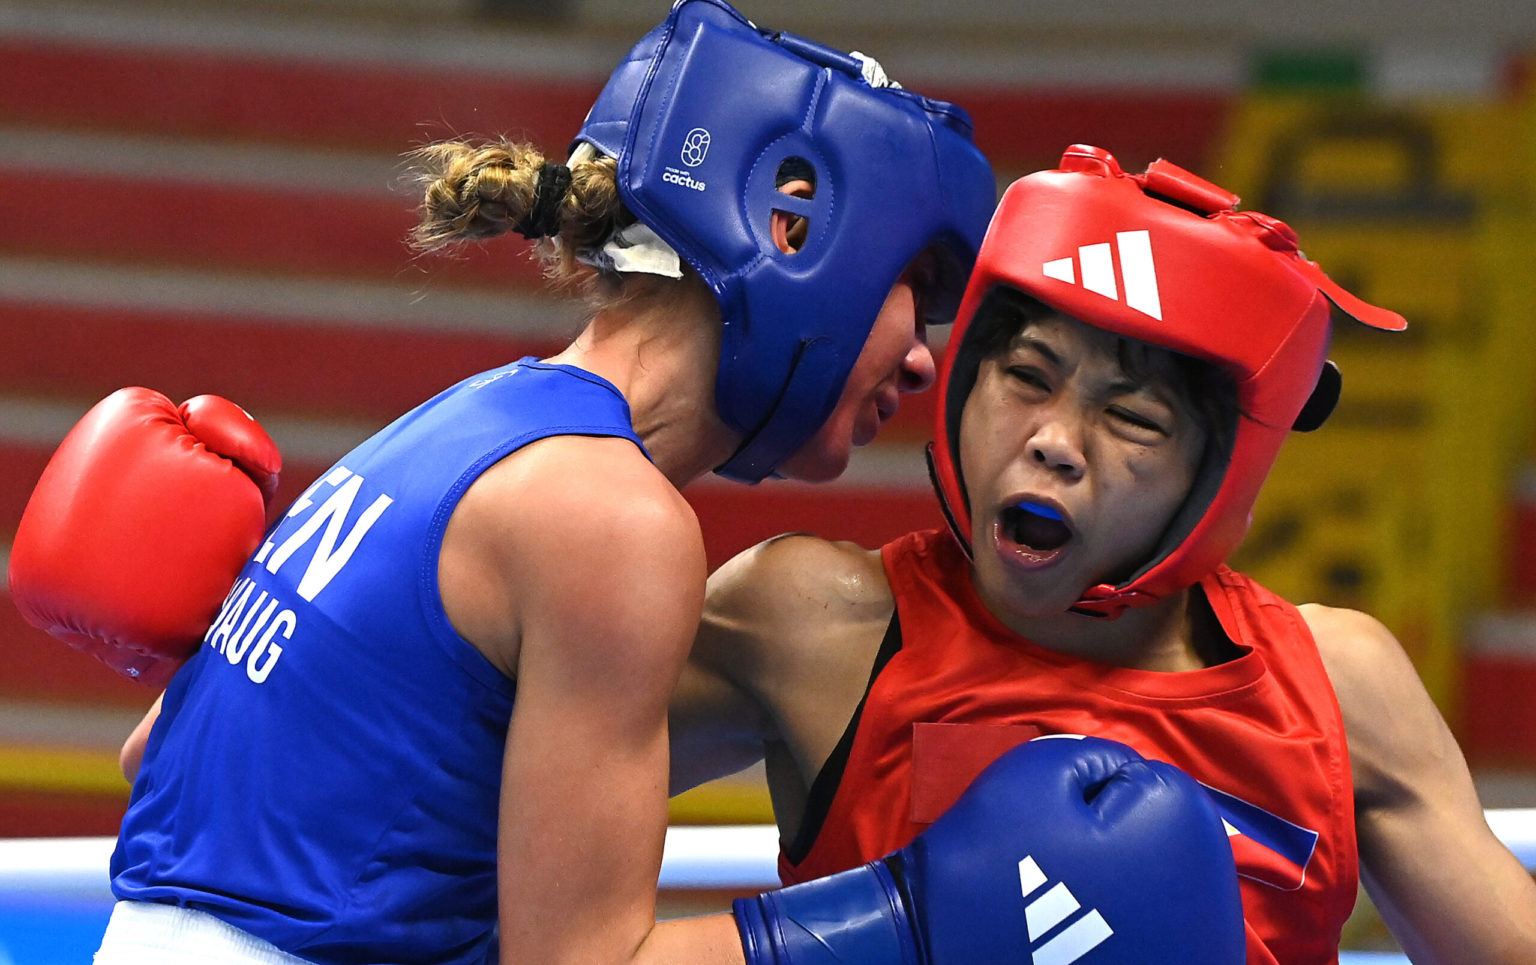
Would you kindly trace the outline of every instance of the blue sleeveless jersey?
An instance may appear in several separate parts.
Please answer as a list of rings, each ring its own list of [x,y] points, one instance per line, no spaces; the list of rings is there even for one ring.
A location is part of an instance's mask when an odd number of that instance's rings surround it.
[[[117,897],[198,907],[301,958],[322,963],[482,963],[496,922],[496,849],[500,772],[515,687],[449,626],[437,588],[438,560],[445,524],[465,489],[491,464],[531,441],[557,434],[636,437],[623,395],[603,379],[575,368],[525,360],[463,381],[400,418],[338,462],[293,504],[246,566],[196,655],[178,673],[166,691],[110,867]]]

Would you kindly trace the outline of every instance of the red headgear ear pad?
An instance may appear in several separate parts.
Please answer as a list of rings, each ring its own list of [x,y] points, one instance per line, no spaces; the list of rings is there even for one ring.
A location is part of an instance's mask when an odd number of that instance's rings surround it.
[[[1238,419],[1229,453],[1209,453],[1189,496],[1153,558],[1122,583],[1087,587],[1076,609],[1108,616],[1186,588],[1226,559],[1246,533],[1255,499],[1288,430],[1319,425],[1339,390],[1336,373],[1324,374],[1332,305],[1371,327],[1396,331],[1407,327],[1401,315],[1369,305],[1340,288],[1298,250],[1296,235],[1286,224],[1260,213],[1235,211],[1238,197],[1161,159],[1140,175],[1126,175],[1106,150],[1079,145],[1068,148],[1059,169],[1026,176],[1008,188],[990,224],[939,371],[939,405],[932,459],[936,486],[961,544],[970,547],[971,523],[958,457],[960,416],[980,361],[965,340],[981,302],[999,285],[1015,288],[1059,312],[1095,327],[1209,362],[1228,375],[1237,388]]]

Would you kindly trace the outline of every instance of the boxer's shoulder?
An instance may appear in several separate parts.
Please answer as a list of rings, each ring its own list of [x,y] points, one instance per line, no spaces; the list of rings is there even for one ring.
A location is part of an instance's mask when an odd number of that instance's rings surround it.
[[[710,577],[701,641],[712,640],[712,649],[729,654],[739,676],[745,673],[758,693],[798,693],[809,679],[817,682],[813,690],[824,691],[833,679],[846,675],[860,693],[895,603],[877,553],[847,542],[835,542],[801,534],[786,534],[753,546],[724,565]],[[846,662],[847,674],[838,669]]]
[[[883,623],[894,601],[878,552],[844,541],[832,541],[800,533],[791,533],[774,537],[746,550],[720,568],[710,579],[710,608],[729,612],[755,623],[798,623],[809,617],[822,624],[862,623],[874,618]]]
[[[1417,689],[1418,678],[1402,646],[1388,628],[1369,614],[1355,610],[1305,603],[1298,608],[1315,642],[1318,654],[1347,719],[1361,704],[1375,704],[1385,695],[1411,684],[1410,689]],[[1381,705],[1366,711],[1366,718],[1376,717]]]
[[[1351,778],[1355,789],[1357,809],[1365,813],[1381,806],[1416,801],[1428,786],[1438,789],[1452,786],[1440,769],[1448,763],[1459,772],[1461,757],[1410,656],[1392,632],[1376,618],[1360,611],[1306,604],[1300,609],[1313,635],[1338,704],[1348,742]]]

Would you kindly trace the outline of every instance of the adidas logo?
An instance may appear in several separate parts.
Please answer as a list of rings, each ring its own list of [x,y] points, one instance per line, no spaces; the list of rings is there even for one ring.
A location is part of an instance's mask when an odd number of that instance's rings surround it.
[[[1044,276],[1074,285],[1078,284],[1077,263],[1081,266],[1081,287],[1112,300],[1121,300],[1116,280],[1115,254],[1118,254],[1120,276],[1124,284],[1124,302],[1128,307],[1159,320],[1163,317],[1148,230],[1117,232],[1113,254],[1109,243],[1092,244],[1079,247],[1076,258],[1071,256],[1046,262],[1042,267]]]
[[[1044,942],[1038,941],[1083,909],[1064,883],[1051,884],[1032,857],[1026,856],[1018,865],[1022,894],[1026,901],[1026,922],[1033,965],[1072,965],[1112,935],[1113,931],[1097,910],[1090,910],[1080,915]]]

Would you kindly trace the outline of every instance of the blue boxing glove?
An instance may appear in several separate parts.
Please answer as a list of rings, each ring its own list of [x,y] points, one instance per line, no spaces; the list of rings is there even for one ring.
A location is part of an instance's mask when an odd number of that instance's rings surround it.
[[[1006,753],[983,772],[949,811],[904,849],[860,868],[733,903],[748,965],[983,965],[990,962],[1037,965],[1240,965],[1246,959],[1243,917],[1234,859],[1221,817],[1199,783],[1172,765],[1147,760],[1126,745],[1097,738],[1049,737],[1028,742]]]

